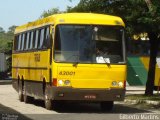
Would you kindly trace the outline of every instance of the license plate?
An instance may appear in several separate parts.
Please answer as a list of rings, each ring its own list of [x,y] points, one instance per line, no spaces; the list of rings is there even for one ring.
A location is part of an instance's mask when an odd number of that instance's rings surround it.
[[[87,99],[96,99],[96,95],[85,95],[84,98]]]

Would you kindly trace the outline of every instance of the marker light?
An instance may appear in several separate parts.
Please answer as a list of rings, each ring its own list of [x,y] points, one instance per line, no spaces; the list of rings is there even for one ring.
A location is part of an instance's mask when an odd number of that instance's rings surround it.
[[[53,86],[57,86],[57,78],[53,78],[52,84]]]
[[[124,88],[126,88],[126,81],[124,81]]]

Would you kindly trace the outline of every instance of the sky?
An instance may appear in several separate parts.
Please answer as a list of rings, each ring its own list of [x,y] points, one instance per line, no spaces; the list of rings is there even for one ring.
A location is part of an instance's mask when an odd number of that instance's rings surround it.
[[[57,8],[57,7],[62,11],[66,10],[67,6],[73,6],[77,5],[80,0],[72,0],[72,2],[69,2],[69,0],[1,0],[0,3],[0,27],[2,27],[6,32],[10,26],[14,25],[18,26],[37,19],[40,18],[40,17],[43,12],[53,8]]]

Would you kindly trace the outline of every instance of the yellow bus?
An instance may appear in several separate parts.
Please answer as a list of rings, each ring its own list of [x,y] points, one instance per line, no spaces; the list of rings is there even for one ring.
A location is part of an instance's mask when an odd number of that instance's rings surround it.
[[[124,29],[125,25],[121,18],[114,16],[90,13],[66,13],[62,14],[57,14],[17,27],[15,31],[14,44],[12,58],[12,69],[13,87],[17,90],[20,101],[28,102],[32,99],[40,99],[44,100],[46,109],[56,109],[58,105],[66,101],[98,102],[103,110],[110,110],[113,108],[114,102],[124,100],[126,79],[126,57],[125,44]]]

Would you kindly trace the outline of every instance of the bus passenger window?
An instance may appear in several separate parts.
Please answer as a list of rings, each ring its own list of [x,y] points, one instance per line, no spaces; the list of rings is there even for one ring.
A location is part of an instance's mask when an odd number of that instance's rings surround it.
[[[25,34],[23,34],[22,39],[21,46],[21,50],[24,50],[24,44],[25,38]]]
[[[16,35],[14,41],[14,50],[17,51],[18,49],[18,45],[19,35]]]
[[[27,34],[26,45],[25,50],[28,50],[29,43],[30,33],[29,31]]]
[[[24,41],[23,50],[26,50],[27,38],[27,33],[24,33]]]
[[[34,46],[35,50],[38,46],[39,40],[39,30],[36,30],[36,34],[35,37],[36,35],[35,42],[35,48]]]
[[[33,39],[33,32],[34,31],[30,32],[30,36],[29,43],[29,49],[32,49],[33,47],[33,43],[32,45]]]
[[[43,48],[48,48],[50,43],[50,39],[49,35],[50,35],[49,31],[49,27],[48,26],[45,30],[44,38],[45,36],[43,43]]]
[[[21,33],[18,38],[18,52],[21,48],[21,44],[22,38],[21,40],[22,36]]]
[[[34,49],[35,47],[35,41],[36,43],[35,39],[36,35],[36,31],[32,31],[31,38],[30,49]]]
[[[40,39],[38,48],[42,48],[43,43],[44,39],[44,31],[46,30],[42,29],[41,28],[40,35]]]

